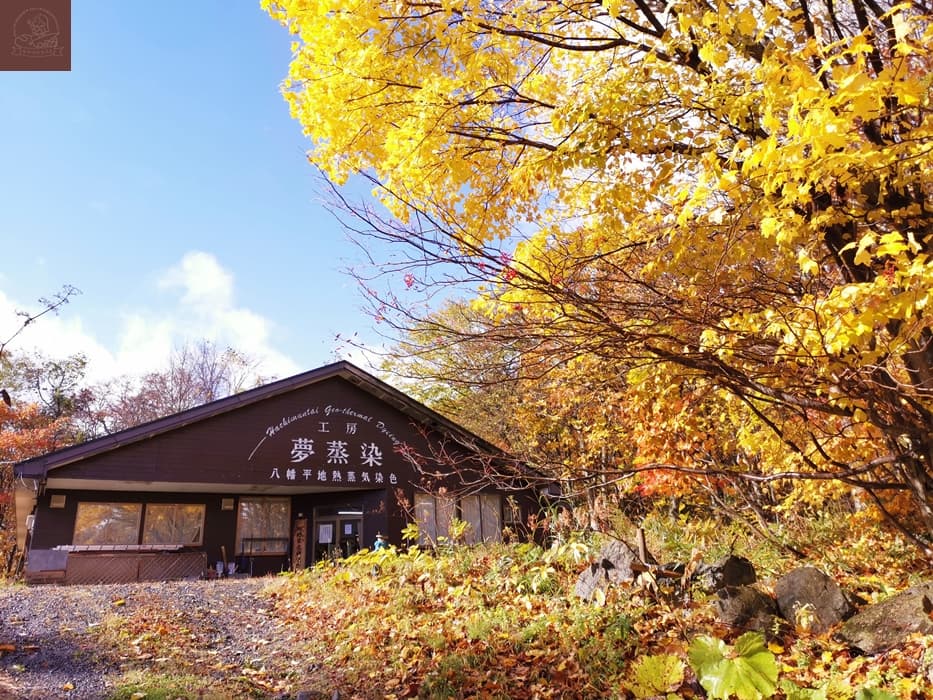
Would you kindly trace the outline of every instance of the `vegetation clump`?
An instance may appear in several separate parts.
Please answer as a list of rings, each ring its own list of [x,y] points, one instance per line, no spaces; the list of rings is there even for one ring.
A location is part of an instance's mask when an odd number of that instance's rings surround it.
[[[640,698],[658,697],[737,698],[922,698],[933,692],[933,636],[912,638],[905,646],[871,658],[860,656],[833,639],[832,630],[818,636],[799,628],[775,636],[727,628],[716,618],[711,599],[678,583],[660,587],[646,579],[610,589],[594,603],[582,602],[573,593],[575,580],[596,550],[593,536],[574,535],[546,547],[530,543],[451,548],[430,552],[416,548],[362,553],[277,579],[267,591],[275,598],[274,611],[304,631],[303,636],[323,664],[338,672],[337,687],[349,697],[498,698],[593,697]],[[883,555],[883,551],[901,551],[892,535],[875,542],[879,553],[863,566],[833,566],[838,550],[829,547],[818,563],[850,586],[866,592],[880,584],[877,567],[886,566],[887,593],[912,581],[911,561]],[[796,565],[796,561],[750,539],[731,540],[754,560],[768,562],[774,575]],[[688,524],[684,537],[693,535]]]

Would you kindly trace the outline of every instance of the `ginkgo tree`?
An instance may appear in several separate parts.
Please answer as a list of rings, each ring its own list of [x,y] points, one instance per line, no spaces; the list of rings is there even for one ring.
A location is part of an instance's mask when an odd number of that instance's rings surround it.
[[[312,144],[308,157],[336,187],[355,175],[367,178],[384,209],[348,202],[348,224],[361,234],[391,241],[408,252],[384,268],[405,281],[398,295],[370,290],[380,314],[403,330],[422,314],[406,294],[448,284],[475,294],[474,306],[497,326],[499,335],[538,339],[535,352],[524,354],[519,372],[540,377],[576,357],[590,355],[622,367],[633,405],[658,404],[658,388],[673,383],[693,388],[693,410],[713,421],[717,410],[747,420],[746,451],[763,444],[762,458],[730,464],[683,464],[688,468],[724,470],[756,480],[796,478],[860,489],[924,549],[933,545],[933,336],[928,305],[933,277],[933,119],[930,102],[933,61],[933,6],[923,0],[898,4],[876,0],[810,1],[502,0],[414,1],[264,0],[264,4],[297,38],[284,94]],[[674,454],[616,466],[618,470],[677,466]],[[907,518],[889,504],[905,493],[912,503]],[[661,415],[684,420],[686,403]]]

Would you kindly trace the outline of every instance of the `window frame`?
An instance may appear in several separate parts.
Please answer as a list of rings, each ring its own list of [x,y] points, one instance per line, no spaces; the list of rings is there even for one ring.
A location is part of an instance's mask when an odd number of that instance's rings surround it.
[[[419,529],[419,546],[436,546],[440,537],[449,537],[450,521],[453,517],[467,522],[472,526],[467,531],[466,544],[473,544],[503,541],[502,530],[505,524],[503,512],[503,498],[501,493],[480,493],[463,496],[458,498],[446,494],[418,492],[414,493],[414,517]],[[467,510],[475,510],[477,518],[467,519]],[[442,522],[440,517],[448,517],[447,522]],[[491,499],[495,499],[494,506]]]
[[[144,545],[179,545],[189,547],[196,547],[203,546],[204,538],[204,529],[206,518],[206,504],[202,503],[150,503],[146,502],[141,531],[140,542]],[[168,542],[147,542],[148,526],[150,522],[150,510],[162,508],[191,508],[194,507],[200,508],[200,521],[198,525],[198,537],[197,541],[187,542],[178,541]],[[173,521],[173,530],[177,531],[174,519]]]
[[[436,517],[437,503],[434,494],[428,493],[416,492],[414,495],[414,511],[415,521],[418,526],[418,546],[433,546],[437,540],[437,521]]]
[[[71,540],[73,545],[80,546],[139,546],[140,540],[144,503],[140,502],[83,501],[78,501],[76,508]],[[132,541],[88,541],[81,538],[83,530],[78,527],[82,525],[82,509],[95,508],[108,508],[120,507],[130,507],[136,509],[135,536]],[[102,518],[97,518],[95,522],[101,522]]]
[[[283,497],[277,496],[242,496],[238,498],[237,509],[237,521],[234,548],[237,556],[286,556],[289,552],[291,541],[291,520],[292,499],[287,496]],[[281,503],[285,504],[284,523],[284,535],[278,536],[265,534],[261,536],[253,536],[244,539],[263,540],[280,540],[284,541],[283,549],[257,550],[252,547],[247,552],[243,546],[244,532],[243,508],[245,504],[257,502],[266,503],[266,504]]]
[[[468,529],[467,540],[469,544],[489,543],[502,541],[503,518],[502,509],[503,500],[501,493],[486,493],[482,492],[465,496],[459,501],[461,518],[472,526]],[[468,508],[475,511],[476,519],[468,518],[466,512]],[[490,507],[490,502],[494,498],[496,503]],[[472,504],[467,507],[464,502]]]

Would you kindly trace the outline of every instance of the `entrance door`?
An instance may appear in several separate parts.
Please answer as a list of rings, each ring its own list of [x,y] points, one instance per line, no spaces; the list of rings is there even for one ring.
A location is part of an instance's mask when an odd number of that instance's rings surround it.
[[[334,556],[334,552],[337,545],[337,528],[338,524],[336,520],[327,519],[329,520],[316,520],[314,524],[314,561],[320,561]]]
[[[360,538],[360,533],[362,520],[359,518],[348,519],[344,518],[339,521],[340,534],[341,532],[340,542],[341,556],[348,557],[359,551],[361,547]]]
[[[337,558],[348,557],[361,549],[360,537],[362,518],[357,516],[336,516],[328,518],[315,518],[314,525],[313,556],[315,561],[320,561],[330,557]]]

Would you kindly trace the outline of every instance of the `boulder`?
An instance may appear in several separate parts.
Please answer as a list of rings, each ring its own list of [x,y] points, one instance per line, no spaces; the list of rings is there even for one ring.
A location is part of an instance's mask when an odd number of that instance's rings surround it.
[[[718,590],[715,606],[717,614],[721,622],[742,631],[759,631],[770,637],[776,636],[783,631],[785,625],[783,620],[777,616],[777,610],[774,599],[754,586],[743,585],[735,587],[723,587]]]
[[[855,612],[855,608],[842,590],[831,577],[822,571],[813,567],[801,567],[790,572],[778,580],[774,587],[778,609],[782,617],[792,624],[800,623],[806,620],[810,631],[815,634],[822,634],[840,622],[852,616]]]
[[[574,587],[574,592],[577,597],[587,601],[592,601],[599,590],[605,591],[608,587],[609,583],[604,569],[597,563],[591,563],[587,568],[580,573]]]
[[[701,564],[696,570],[692,577],[695,584],[708,593],[714,593],[725,588],[733,588],[754,584],[758,579],[753,565],[747,558],[731,555],[713,564]]]
[[[621,540],[611,540],[602,547],[599,556],[601,565],[606,571],[610,582],[616,584],[633,580],[637,576],[632,567],[633,564],[640,561],[637,553],[631,547]]]
[[[836,636],[845,643],[869,655],[873,655],[901,645],[910,634],[917,633],[926,635],[933,634],[933,582],[928,582],[904,591],[881,602],[867,607],[850,618],[843,624]]]
[[[592,600],[597,590],[606,590],[610,584],[617,584],[633,580],[636,575],[632,567],[634,563],[639,561],[638,555],[624,542],[617,540],[611,540],[602,547],[596,561],[588,566],[579,576],[574,589],[575,594],[579,597],[586,600]]]

